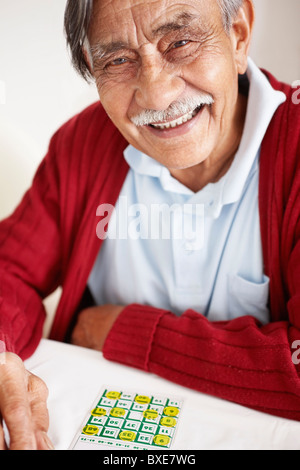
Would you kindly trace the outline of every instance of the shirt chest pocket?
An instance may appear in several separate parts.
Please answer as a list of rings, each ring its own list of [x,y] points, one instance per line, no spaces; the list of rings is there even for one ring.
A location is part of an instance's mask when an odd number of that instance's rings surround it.
[[[270,319],[268,306],[269,292],[269,279],[267,276],[263,276],[263,283],[257,283],[251,282],[236,274],[230,274],[228,277],[228,291],[229,295],[228,302],[229,314],[231,319],[247,315],[250,315],[257,318],[260,322],[264,324],[268,323]]]

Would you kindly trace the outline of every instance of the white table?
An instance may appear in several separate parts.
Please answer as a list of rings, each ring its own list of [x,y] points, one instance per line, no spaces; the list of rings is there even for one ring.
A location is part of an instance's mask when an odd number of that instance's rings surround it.
[[[49,436],[57,450],[67,450],[102,387],[112,387],[116,389],[144,390],[165,395],[178,396],[184,398],[184,403],[173,449],[188,450],[221,450],[226,449],[254,450],[258,449],[279,450],[300,450],[300,423],[271,416],[261,413],[187,389],[150,374],[107,361],[103,358],[102,353],[44,339],[33,356],[25,362],[27,369],[42,378],[46,383],[49,389],[48,405],[50,416]]]

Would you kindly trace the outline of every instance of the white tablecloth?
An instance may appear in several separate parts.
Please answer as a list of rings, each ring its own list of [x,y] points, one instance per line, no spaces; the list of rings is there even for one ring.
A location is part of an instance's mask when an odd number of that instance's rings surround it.
[[[94,351],[48,340],[43,340],[36,352],[26,363],[27,369],[42,378],[46,383],[49,389],[48,405],[50,416],[49,436],[57,450],[67,450],[89,411],[92,404],[103,387],[130,390],[182,397],[184,401],[173,449],[188,450],[258,449],[279,450],[300,450],[300,423],[271,416],[258,412],[184,388],[153,375],[107,361],[103,357],[101,353]]]

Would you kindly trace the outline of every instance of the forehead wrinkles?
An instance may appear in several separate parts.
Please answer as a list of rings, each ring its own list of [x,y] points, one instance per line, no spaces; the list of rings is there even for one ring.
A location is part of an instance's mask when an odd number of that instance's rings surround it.
[[[147,42],[151,42],[154,38],[152,32],[165,23],[169,22],[184,11],[190,11],[199,15],[199,10],[193,7],[193,1],[181,2],[174,2],[170,0],[158,0],[154,1],[136,0],[112,0],[106,1],[96,0],[89,35],[90,40],[92,45],[103,42],[106,44],[111,41],[127,43],[131,47],[139,47]],[[195,0],[198,2],[202,0]]]
[[[151,25],[151,15],[153,15],[153,2],[149,2],[142,0],[138,1],[124,0],[112,0],[106,1],[96,0],[93,10],[93,16],[90,27],[89,34],[89,38],[92,43],[104,41],[106,43],[111,40],[137,44],[143,38],[145,29]]]

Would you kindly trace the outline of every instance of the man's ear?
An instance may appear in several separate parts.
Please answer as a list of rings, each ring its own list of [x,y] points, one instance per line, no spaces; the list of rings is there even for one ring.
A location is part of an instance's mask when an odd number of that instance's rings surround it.
[[[247,60],[252,37],[253,30],[255,18],[255,13],[254,6],[252,0],[244,0],[243,4],[240,9],[232,25],[230,33],[234,49],[235,59],[237,67],[238,74],[244,74],[247,69]]]

